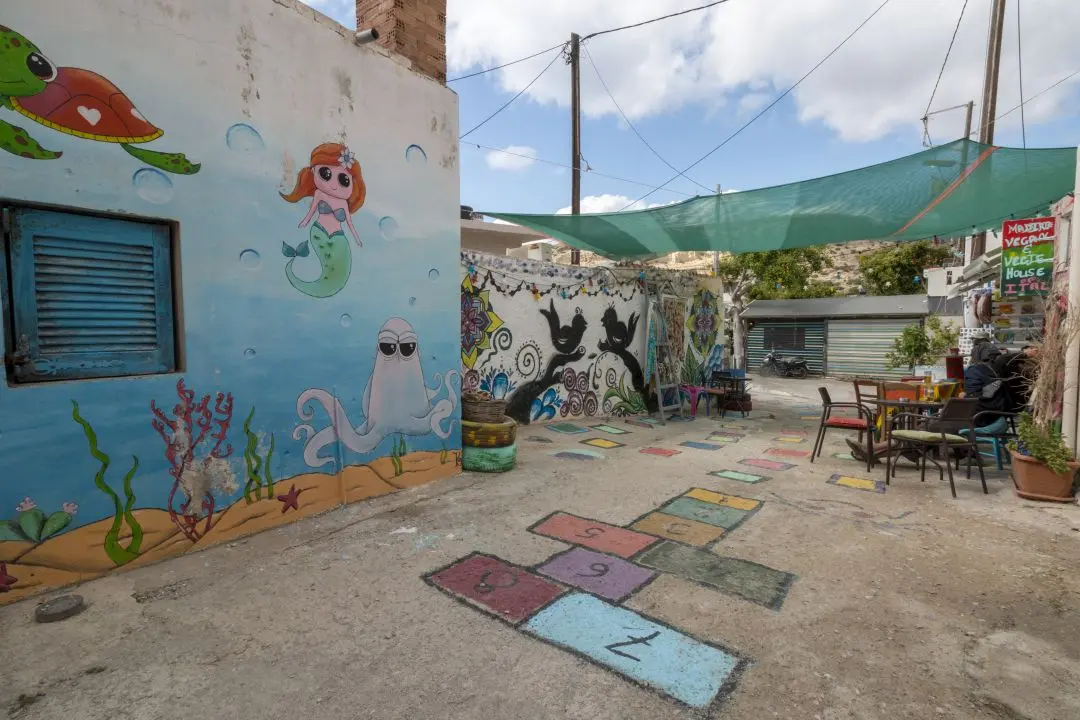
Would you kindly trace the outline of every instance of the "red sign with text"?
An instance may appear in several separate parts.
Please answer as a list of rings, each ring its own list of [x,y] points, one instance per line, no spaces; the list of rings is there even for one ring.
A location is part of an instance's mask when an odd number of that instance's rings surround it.
[[[1057,219],[1044,217],[1005,221],[1002,225],[1001,296],[1006,297],[1042,295],[1049,293],[1054,261],[1054,243],[1057,233]]]

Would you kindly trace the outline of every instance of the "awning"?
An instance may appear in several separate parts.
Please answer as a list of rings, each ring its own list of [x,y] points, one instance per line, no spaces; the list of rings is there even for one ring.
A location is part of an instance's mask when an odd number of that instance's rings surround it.
[[[1074,189],[1077,148],[1022,149],[987,146],[968,140],[960,140],[903,158],[849,172],[769,188],[695,198],[677,204],[640,211],[586,215],[542,215],[488,212],[484,214],[530,227],[574,247],[616,259],[636,259],[682,251],[721,251],[740,253],[802,247],[863,240],[906,240],[963,235],[999,227],[1004,218],[1037,215]]]
[[[997,246],[990,249],[984,254],[974,259],[964,270],[958,282],[949,289],[948,297],[956,297],[972,289],[982,286],[986,283],[997,278],[1000,274],[1001,254],[1001,247]]]

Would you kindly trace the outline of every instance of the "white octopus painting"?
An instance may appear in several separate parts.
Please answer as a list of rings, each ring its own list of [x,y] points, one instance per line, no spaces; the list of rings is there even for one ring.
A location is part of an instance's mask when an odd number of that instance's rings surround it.
[[[368,453],[375,449],[384,438],[397,434],[416,436],[433,434],[444,440],[450,436],[456,420],[451,417],[457,408],[458,398],[450,379],[459,374],[453,370],[435,376],[436,388],[428,389],[421,363],[417,336],[410,324],[401,317],[388,319],[379,332],[374,367],[362,398],[363,422],[355,428],[339,399],[326,390],[314,388],[303,391],[297,399],[296,412],[303,422],[294,430],[293,439],[304,441],[304,460],[309,467],[319,467],[334,462],[334,455],[320,455],[323,449],[338,442],[356,453]],[[321,405],[331,419],[331,425],[317,431],[312,423],[315,416],[315,405]],[[448,396],[435,402],[445,386]]]

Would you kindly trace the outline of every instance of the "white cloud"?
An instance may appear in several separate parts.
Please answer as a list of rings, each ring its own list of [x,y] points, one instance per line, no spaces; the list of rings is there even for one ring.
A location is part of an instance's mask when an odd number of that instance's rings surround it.
[[[745,113],[792,84],[831,50],[880,4],[880,0],[748,0],[587,41],[588,50],[623,109],[634,119],[669,112],[692,103],[708,112],[733,101]],[[806,123],[822,123],[847,141],[871,140],[901,128],[916,134],[963,2],[959,0],[906,0],[891,3],[793,94],[799,119]],[[687,8],[687,0],[515,0],[449,0],[448,53],[452,70],[501,64],[568,37],[572,30],[584,34]],[[1080,45],[1073,36],[1080,25],[1080,4],[1074,0],[1047,0],[1022,4],[1024,85],[1030,96],[1080,67]],[[981,91],[990,0],[971,0],[934,103],[936,109],[977,99]],[[1006,20],[999,100],[999,114],[1019,103],[1015,5],[1010,5]],[[1027,106],[1029,124],[1076,111],[1079,75]],[[568,80],[565,64],[557,62],[527,93],[534,102],[566,105]],[[582,74],[583,110],[592,117],[616,112],[585,58]],[[498,71],[496,81],[505,91],[520,91],[551,59],[542,57]],[[935,141],[962,135],[963,112],[936,117],[930,129]],[[1001,124],[1019,123],[1018,112]]]
[[[532,147],[511,145],[504,148],[504,152],[496,151],[491,151],[486,154],[487,165],[494,170],[517,171],[526,169],[534,164],[538,151]]]
[[[602,194],[604,195],[584,196],[581,200],[581,213],[585,214],[617,212],[623,210],[638,210],[659,207],[661,203],[644,203],[623,195],[613,194]],[[557,210],[556,214],[565,215],[571,212],[570,206]]]

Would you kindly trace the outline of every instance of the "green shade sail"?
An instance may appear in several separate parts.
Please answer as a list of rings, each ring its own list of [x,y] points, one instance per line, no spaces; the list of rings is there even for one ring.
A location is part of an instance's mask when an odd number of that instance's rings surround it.
[[[1002,220],[1045,214],[1051,204],[1075,189],[1077,148],[1023,149],[988,146],[967,140],[959,140],[892,161],[840,174],[762,189],[695,198],[676,204],[640,211],[573,216],[502,213],[483,213],[545,233],[575,248],[592,251],[611,259],[640,259],[681,251],[720,251],[741,253],[804,247],[861,240],[905,240],[966,235],[975,231],[999,228]]]

